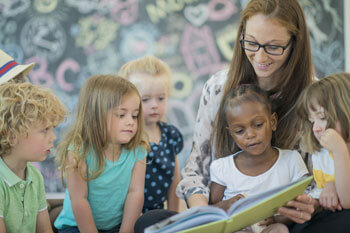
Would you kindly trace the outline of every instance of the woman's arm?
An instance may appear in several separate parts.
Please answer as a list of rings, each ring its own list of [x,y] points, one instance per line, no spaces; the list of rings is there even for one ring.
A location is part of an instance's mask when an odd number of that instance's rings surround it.
[[[38,213],[37,217],[36,226],[36,232],[39,233],[53,233],[51,225],[49,216],[48,211],[47,209],[44,210]]]
[[[205,194],[200,194],[194,193],[196,194],[190,194],[192,195],[188,197],[187,202],[187,203],[190,208],[198,206],[201,206],[208,205],[208,199]]]
[[[144,159],[137,161],[134,166],[131,180],[128,193],[126,199],[124,207],[123,219],[121,224],[120,233],[129,233],[134,232],[134,225],[136,221],[139,217],[141,213],[143,205],[144,197],[144,185],[145,181],[146,163],[146,157]]]
[[[168,206],[168,210],[170,210],[178,212],[179,210],[179,199],[177,196],[175,191],[176,191],[177,184],[179,183],[180,179],[180,173],[179,169],[178,160],[177,156],[175,156],[175,165],[173,179],[172,183],[168,191],[167,202]]]
[[[209,171],[209,167],[213,159],[212,154],[210,151],[210,146],[209,141],[212,129],[212,123],[215,117],[215,115],[218,109],[227,75],[227,71],[221,71],[209,79],[204,85],[201,98],[194,131],[192,151],[187,160],[186,165],[182,170],[182,178],[177,187],[177,195],[181,198],[185,199],[190,208],[191,207],[208,204],[209,192],[209,182],[210,178]]]
[[[69,151],[68,154],[68,166],[66,170],[66,181],[68,189],[74,216],[78,226],[80,232],[98,233],[93,217],[90,205],[87,199],[88,195],[88,185],[86,179],[85,181],[76,167],[74,160],[74,156],[73,152]],[[84,161],[82,169],[82,174],[87,174],[87,167]]]

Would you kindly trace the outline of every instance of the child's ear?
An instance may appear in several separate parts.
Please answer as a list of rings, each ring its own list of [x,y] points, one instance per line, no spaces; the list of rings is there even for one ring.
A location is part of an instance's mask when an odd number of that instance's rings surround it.
[[[271,127],[272,131],[276,131],[278,118],[276,112],[274,112],[273,114],[272,112],[270,119]]]

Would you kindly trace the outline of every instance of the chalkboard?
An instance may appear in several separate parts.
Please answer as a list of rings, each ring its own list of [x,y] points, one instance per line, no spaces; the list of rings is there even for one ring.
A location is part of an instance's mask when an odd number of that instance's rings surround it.
[[[72,112],[76,105],[78,92],[87,77],[101,73],[116,73],[125,62],[151,53],[167,62],[173,71],[172,95],[169,101],[167,116],[169,122],[175,125],[182,131],[185,141],[184,151],[179,155],[180,167],[183,167],[191,148],[191,140],[201,92],[204,82],[214,73],[227,66],[232,56],[233,47],[240,11],[247,4],[247,0],[99,0],[15,0],[7,1],[1,0],[0,5],[0,47],[21,63],[35,62],[37,67],[28,75],[31,82],[52,88]],[[319,0],[301,0],[309,24],[314,62],[318,77],[344,70],[344,24],[343,1]],[[52,156],[43,162],[36,164],[45,177],[46,192],[60,192],[64,190]],[[72,119],[69,119],[56,130],[58,138]]]

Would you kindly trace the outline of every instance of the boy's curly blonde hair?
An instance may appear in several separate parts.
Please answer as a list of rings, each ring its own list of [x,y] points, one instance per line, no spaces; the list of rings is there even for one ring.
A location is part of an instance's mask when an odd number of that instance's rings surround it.
[[[34,85],[29,83],[5,83],[0,86],[0,156],[9,155],[19,136],[27,136],[30,127],[38,123],[48,126],[56,127],[67,115],[67,111],[65,107],[54,93],[50,90],[43,87]]]

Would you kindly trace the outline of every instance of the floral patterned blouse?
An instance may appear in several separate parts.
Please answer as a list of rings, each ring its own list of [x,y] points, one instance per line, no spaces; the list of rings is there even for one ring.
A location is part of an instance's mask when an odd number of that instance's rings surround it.
[[[202,194],[209,198],[209,185],[210,177],[209,170],[211,161],[215,159],[214,153],[209,153],[209,140],[212,129],[212,124],[220,104],[223,88],[227,78],[228,70],[223,70],[213,75],[205,84],[203,89],[198,112],[194,132],[192,150],[188,158],[186,165],[182,170],[182,179],[177,187],[176,193],[181,198],[186,199],[193,194]]]

